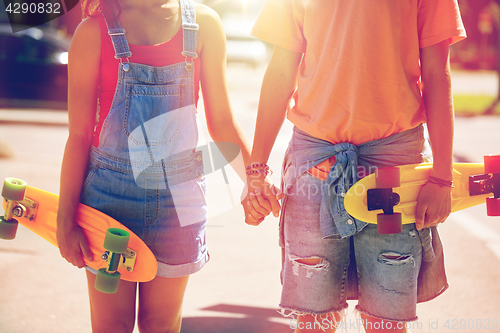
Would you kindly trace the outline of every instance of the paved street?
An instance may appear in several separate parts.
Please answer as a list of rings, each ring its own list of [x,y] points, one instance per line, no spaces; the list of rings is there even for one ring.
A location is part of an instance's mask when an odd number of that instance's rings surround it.
[[[289,319],[283,318],[276,311],[280,295],[279,271],[280,267],[280,252],[278,246],[277,219],[270,217],[258,228],[244,225],[242,208],[237,206],[211,218],[208,223],[208,240],[212,259],[202,271],[191,277],[185,299],[182,333],[272,333],[291,332]],[[84,272],[69,265],[60,257],[56,248],[21,226],[15,241],[0,241],[0,333],[79,333],[90,332],[89,310]],[[481,205],[454,214],[440,228],[445,248],[450,289],[435,300],[418,306],[419,320],[412,330],[416,333],[431,332],[465,332],[470,333],[500,331],[500,218],[487,218],[485,212],[485,205]],[[0,159],[0,179],[10,176],[22,178],[33,186],[57,193],[59,189],[59,173],[67,131],[66,113],[56,111],[0,110],[0,140],[12,150],[13,157]],[[500,116],[480,116],[467,118],[458,117],[456,121],[455,152],[458,161],[481,162],[484,154],[500,153]],[[259,93],[264,68],[253,69],[244,65],[230,65],[228,71],[231,102],[238,120],[243,126],[246,135],[252,139]],[[495,92],[496,77],[488,73],[472,77],[460,72],[453,86],[466,92],[484,84],[483,90]],[[274,178],[278,183],[281,161],[292,129],[287,122],[279,136],[269,164],[275,172]],[[349,333],[358,332],[352,310],[356,302],[351,302],[347,321]],[[234,182],[234,189],[242,185]]]

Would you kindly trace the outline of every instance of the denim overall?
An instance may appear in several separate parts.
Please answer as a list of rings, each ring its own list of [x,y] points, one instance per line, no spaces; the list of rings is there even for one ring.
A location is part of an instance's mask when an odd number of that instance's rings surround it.
[[[197,55],[196,51],[198,26],[196,22],[194,3],[190,0],[181,0],[183,39],[183,50],[184,62],[162,67],[156,67],[129,62],[130,52],[125,31],[113,13],[102,10],[115,51],[115,58],[120,60],[117,85],[110,111],[103,124],[98,147],[91,147],[90,166],[80,201],[113,217],[137,234],[152,250],[158,261],[158,275],[166,277],[178,277],[197,272],[208,260],[205,232],[206,213],[205,184],[201,151],[195,151],[198,144],[198,130],[196,116],[194,73],[195,69],[193,60]]]

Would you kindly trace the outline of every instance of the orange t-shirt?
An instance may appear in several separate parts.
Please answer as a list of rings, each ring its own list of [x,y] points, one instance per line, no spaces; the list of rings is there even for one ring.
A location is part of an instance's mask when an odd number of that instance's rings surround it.
[[[108,35],[106,23],[103,16],[99,14],[98,18],[100,23],[101,33],[101,61],[98,98],[99,102],[99,117],[94,136],[93,146],[99,147],[99,138],[103,123],[109,113],[116,89],[118,78],[118,74],[119,60],[114,57],[115,53],[110,36]],[[132,55],[129,59],[130,62],[143,64],[151,66],[160,67],[166,66],[185,61],[185,57],[181,53],[183,49],[183,34],[182,27],[172,39],[163,43],[154,45],[140,45],[128,44]],[[193,60],[195,64],[195,87],[199,87],[200,77],[200,58],[198,57]],[[195,89],[195,102],[197,105],[199,94],[199,89]]]
[[[253,35],[284,49],[305,54],[299,69],[298,86],[287,114],[288,119],[300,129],[315,137],[335,143],[348,142],[356,145],[389,136],[414,127],[427,120],[420,90],[420,49],[448,39],[451,44],[466,37],[456,0],[267,0],[252,31]]]

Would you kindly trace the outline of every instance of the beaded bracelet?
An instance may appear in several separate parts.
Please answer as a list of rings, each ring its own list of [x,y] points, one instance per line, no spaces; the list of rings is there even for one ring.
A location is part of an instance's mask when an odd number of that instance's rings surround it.
[[[453,181],[449,181],[445,180],[435,177],[431,176],[428,180],[428,183],[430,183],[438,185],[440,187],[448,187],[453,188],[454,186]]]
[[[246,167],[246,170],[250,170],[256,168],[265,168],[269,169],[269,166],[267,164],[263,163],[253,163],[255,164],[251,164]]]
[[[266,176],[272,175],[272,170],[268,169],[252,170],[246,171],[246,173],[247,175],[258,174],[260,173],[265,175]]]
[[[269,166],[267,164],[263,163],[255,163],[246,167],[246,174],[248,175],[261,173],[266,175],[265,176],[271,175],[272,173]]]

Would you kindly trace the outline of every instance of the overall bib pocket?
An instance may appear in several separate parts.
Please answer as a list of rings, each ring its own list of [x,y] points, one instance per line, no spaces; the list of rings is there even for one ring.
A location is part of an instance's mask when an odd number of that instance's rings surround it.
[[[181,129],[179,113],[171,112],[181,107],[182,96],[184,92],[184,85],[143,85],[127,84],[126,91],[126,104],[124,117],[123,132],[134,145],[141,146],[150,146],[167,145],[172,144],[175,138]]]

